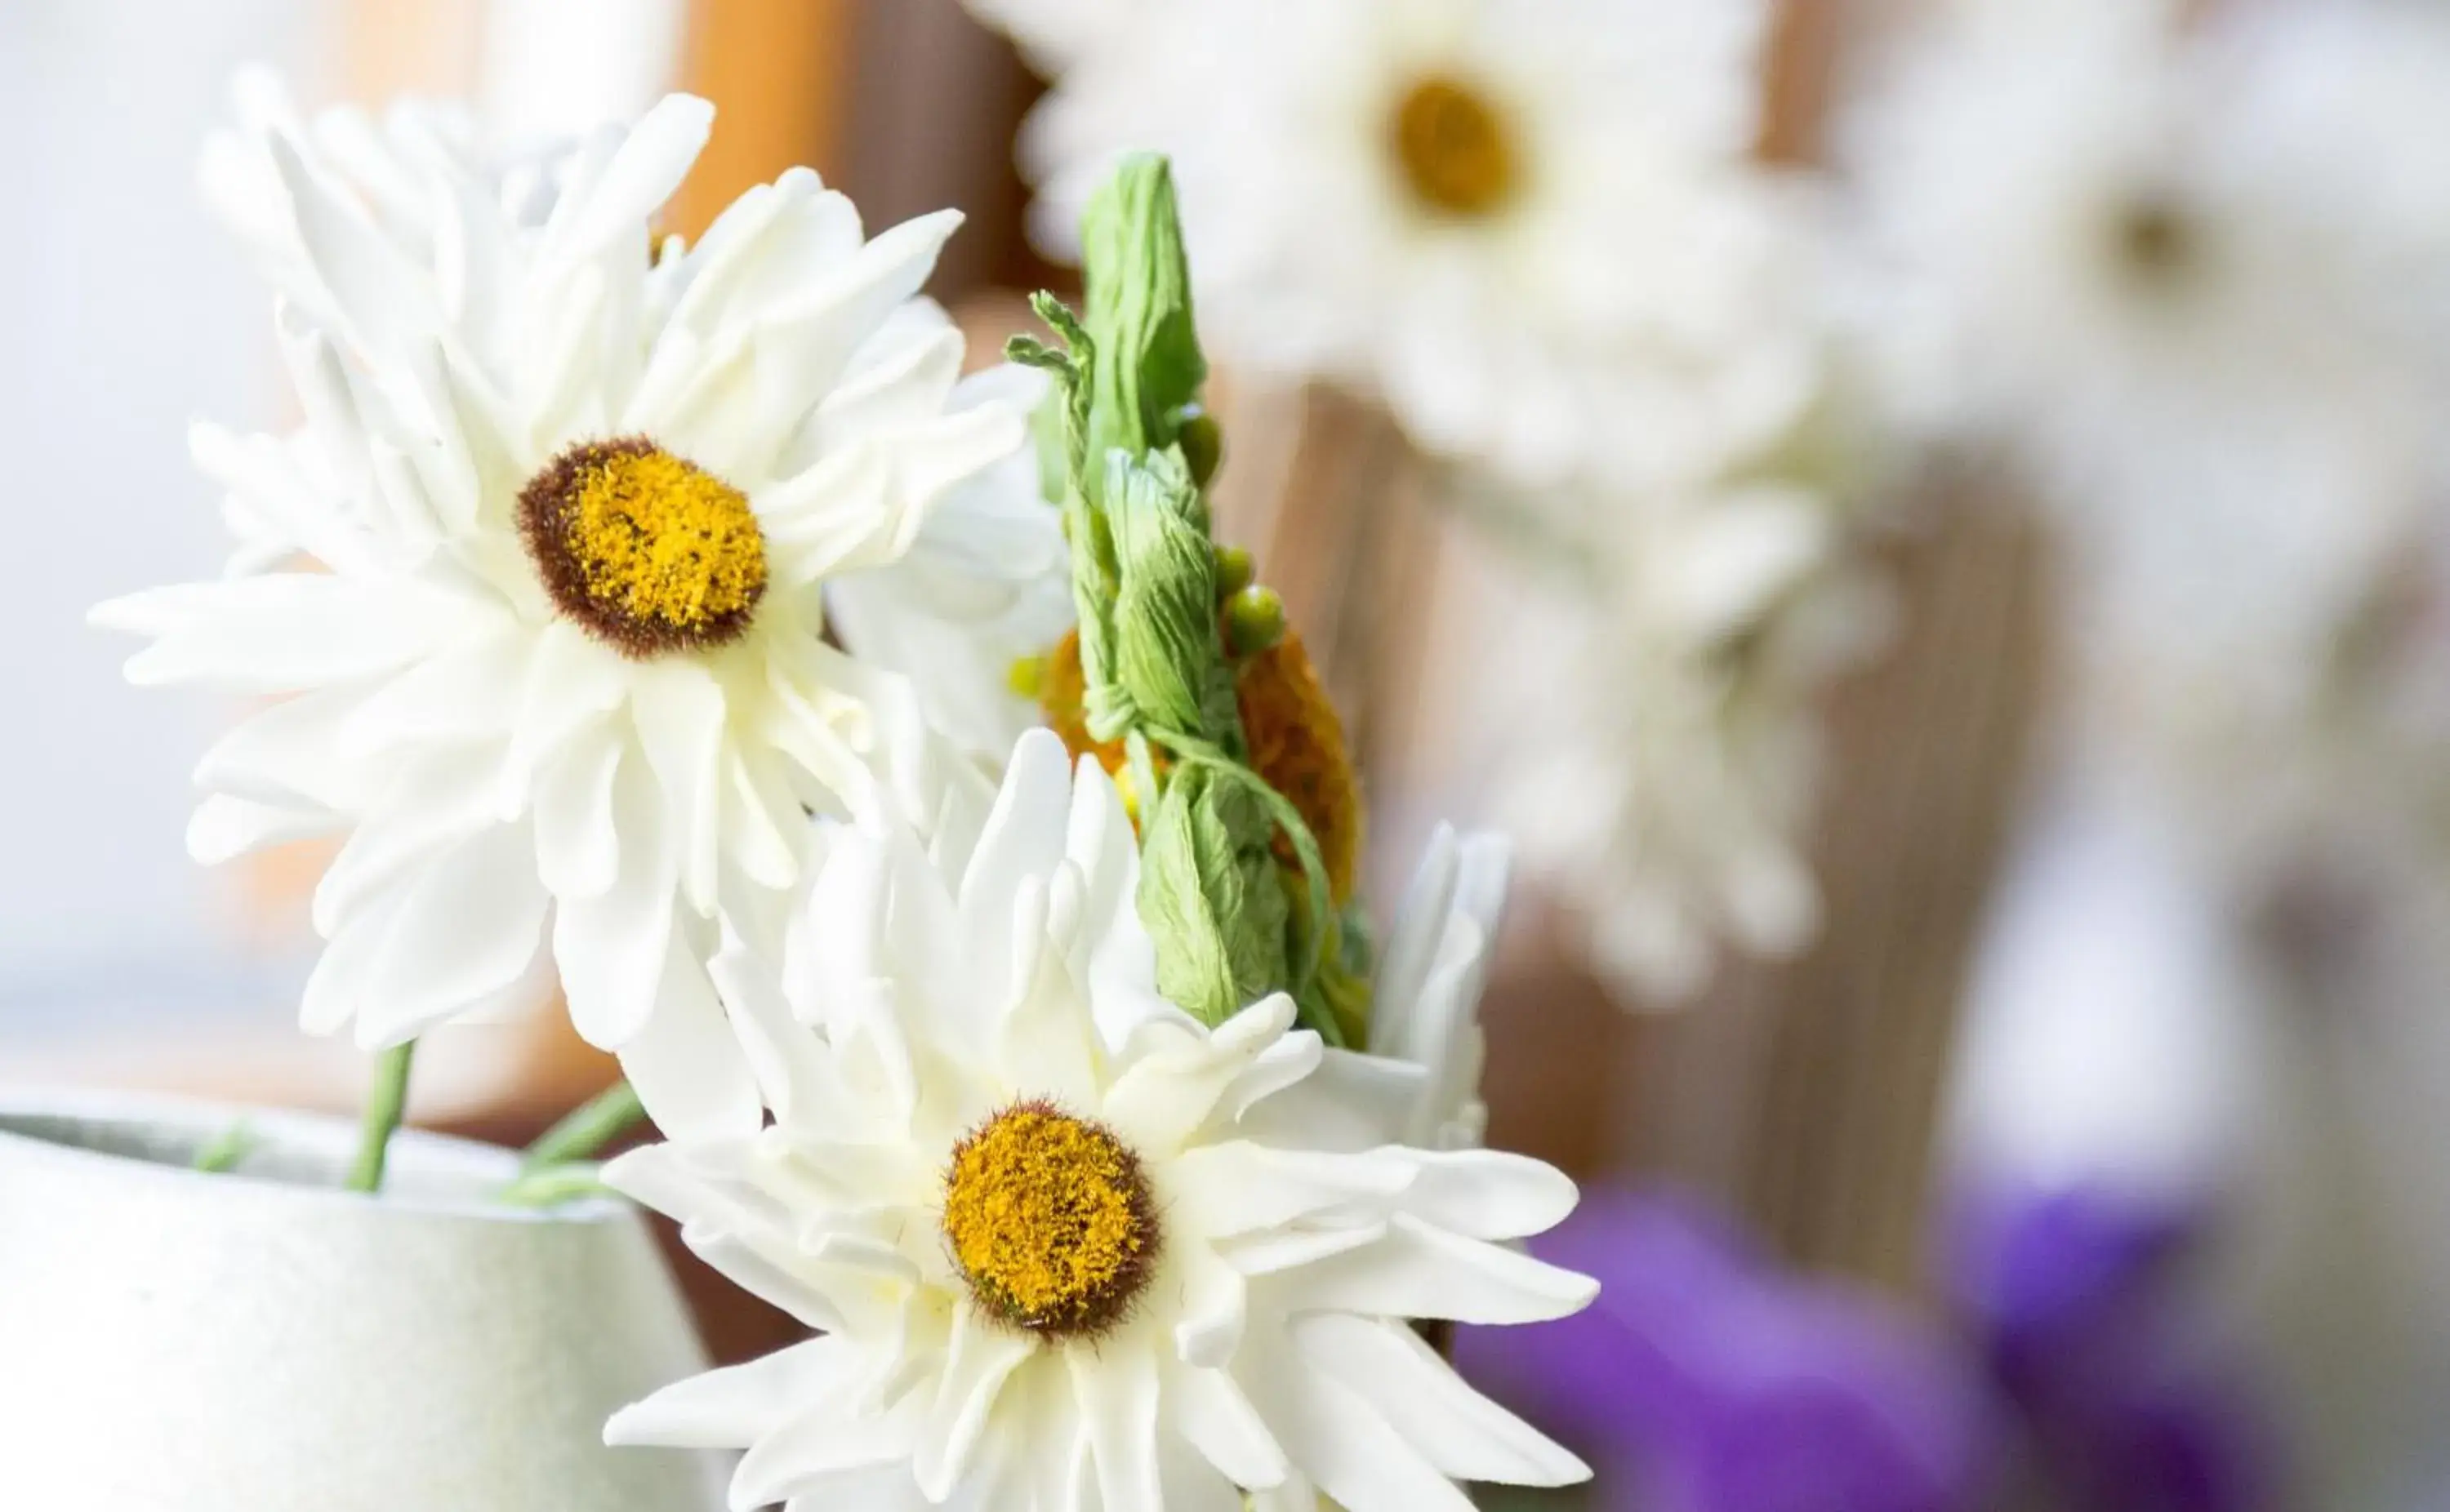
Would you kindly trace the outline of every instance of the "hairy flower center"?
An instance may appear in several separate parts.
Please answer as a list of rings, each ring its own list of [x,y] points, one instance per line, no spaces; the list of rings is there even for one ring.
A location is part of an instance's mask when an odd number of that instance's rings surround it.
[[[709,649],[738,637],[747,628],[768,579],[764,537],[745,494],[723,480],[641,437],[580,443],[565,451],[527,484],[519,498],[520,528],[527,549],[558,609],[625,654],[638,660],[670,651]]]
[[[1392,122],[1393,152],[1415,197],[1432,210],[1459,217],[1482,217],[1497,209],[1515,190],[1519,176],[1514,145],[1500,115],[1480,93],[1450,79],[1432,76],[1414,85],[1398,103]]]
[[[1156,1258],[1158,1235],[1153,1201],[1136,1156],[1102,1127],[1033,1100],[1015,1104],[987,1120],[956,1149],[946,1178],[943,1226],[956,1261],[982,1305],[1013,1326],[1057,1337],[1095,1336],[1120,1319],[1140,1289]]]

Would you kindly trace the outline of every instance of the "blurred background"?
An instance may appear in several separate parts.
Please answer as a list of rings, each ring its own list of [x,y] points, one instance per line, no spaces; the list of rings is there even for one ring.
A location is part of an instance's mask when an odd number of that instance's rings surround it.
[[[360,1095],[356,1053],[294,1033],[318,854],[286,851],[206,872],[184,854],[193,757],[234,708],[126,689],[88,604],[220,568],[219,501],[184,455],[188,422],[288,423],[262,293],[198,195],[196,159],[242,64],[272,63],[309,106],[458,96],[507,155],[690,88],[717,104],[714,141],[669,219],[690,235],[740,190],[803,162],[852,195],[873,229],[948,204],[968,215],[932,286],[991,361],[1031,288],[1077,289],[1063,229],[1083,176],[1120,148],[1176,153],[1228,449],[1219,516],[1284,594],[1343,708],[1369,786],[1371,874],[1381,918],[1436,820],[1504,826],[1520,841],[1513,907],[1486,1005],[1490,1141],[1564,1163],[1593,1195],[1555,1250],[1608,1284],[1591,1316],[1456,1347],[1478,1376],[1595,1460],[1595,1487],[1489,1504],[1701,1512],[1939,1512],[1950,1507],[2422,1512],[2450,1506],[2450,1189],[2438,1172],[2450,1090],[2450,9],[2413,0],[11,0],[0,9],[0,156],[16,231],[0,249],[0,449],[10,460],[10,591],[0,595],[0,1080],[95,1081],[339,1109]],[[523,1140],[610,1076],[545,1018],[438,1038],[418,1087],[420,1122]],[[767,1347],[783,1325],[732,1298],[707,1319],[720,1352]]]

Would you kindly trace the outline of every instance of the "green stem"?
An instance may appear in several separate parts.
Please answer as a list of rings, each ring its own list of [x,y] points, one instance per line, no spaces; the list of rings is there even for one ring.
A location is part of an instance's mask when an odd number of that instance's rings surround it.
[[[377,1193],[382,1187],[390,1140],[402,1122],[416,1045],[413,1038],[381,1053],[377,1064],[375,1079],[362,1117],[359,1151],[347,1183],[348,1191]]]
[[[600,1180],[600,1167],[593,1162],[579,1162],[555,1166],[548,1166],[524,1173],[500,1192],[500,1200],[510,1206],[532,1208],[546,1208],[575,1200],[606,1196],[610,1192]]]
[[[240,1119],[204,1147],[195,1157],[193,1169],[202,1173],[226,1173],[236,1169],[253,1149],[257,1141],[251,1124]]]
[[[528,1148],[521,1166],[523,1175],[590,1158],[607,1144],[643,1121],[645,1113],[634,1090],[626,1079],[619,1081],[561,1119]]]

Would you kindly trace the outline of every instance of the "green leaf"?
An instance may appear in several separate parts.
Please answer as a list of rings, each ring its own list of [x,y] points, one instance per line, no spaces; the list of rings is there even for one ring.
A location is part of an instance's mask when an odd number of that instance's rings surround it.
[[[1213,1026],[1221,1023],[1244,1006],[1284,986],[1285,897],[1264,841],[1254,847],[1247,841],[1254,826],[1264,836],[1266,823],[1247,786],[1206,766],[1177,768],[1146,825],[1138,904],[1143,921],[1159,946],[1157,966],[1161,995]]]
[[[1179,454],[1169,449],[1139,464],[1118,453],[1109,455],[1104,489],[1105,515],[1120,583],[1113,610],[1112,675],[1128,703],[1126,713],[1168,730],[1239,748],[1240,735],[1232,668],[1226,656],[1216,615],[1216,559],[1196,487]],[[1120,731],[1104,727],[1094,708],[1090,728],[1103,740]]]
[[[1098,347],[1093,371],[1093,420],[1088,437],[1094,456],[1118,448],[1136,457],[1175,445],[1184,412],[1195,405],[1208,372],[1196,333],[1189,267],[1169,165],[1162,156],[1141,154],[1125,159],[1085,209],[1082,230],[1088,327]]]

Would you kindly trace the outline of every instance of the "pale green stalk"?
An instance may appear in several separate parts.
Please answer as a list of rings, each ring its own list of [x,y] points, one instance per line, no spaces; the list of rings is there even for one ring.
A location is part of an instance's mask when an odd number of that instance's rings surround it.
[[[624,1078],[564,1116],[526,1150],[522,1162],[522,1176],[587,1159],[644,1120],[645,1111],[632,1086]]]
[[[413,1039],[382,1052],[378,1060],[374,1081],[361,1119],[359,1150],[347,1182],[347,1190],[369,1193],[379,1192],[383,1184],[390,1140],[402,1122],[417,1042]]]

